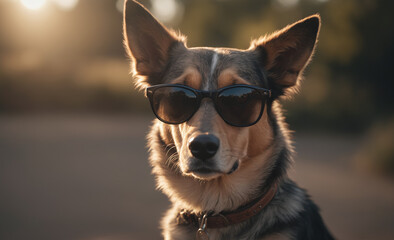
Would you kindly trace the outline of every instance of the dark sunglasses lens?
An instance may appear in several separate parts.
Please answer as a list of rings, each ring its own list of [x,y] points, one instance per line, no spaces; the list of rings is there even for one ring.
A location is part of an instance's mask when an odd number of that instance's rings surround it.
[[[232,125],[239,126],[246,126],[250,125],[258,120],[261,114],[262,109],[263,101],[262,95],[256,90],[252,88],[244,87],[235,87],[224,90],[218,95],[217,102],[217,109],[219,113],[225,121]]]
[[[151,99],[152,108],[158,118],[163,121],[172,124],[178,124],[184,122],[190,118],[194,114],[197,103],[197,98],[196,94],[192,91],[186,88],[170,86],[171,87],[162,87],[155,90],[153,95]]]

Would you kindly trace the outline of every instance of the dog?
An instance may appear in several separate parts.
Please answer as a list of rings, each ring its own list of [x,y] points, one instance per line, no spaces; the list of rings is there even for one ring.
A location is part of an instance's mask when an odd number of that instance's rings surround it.
[[[314,52],[320,27],[320,16],[316,14],[294,23],[274,33],[253,41],[247,50],[205,47],[187,48],[185,37],[165,27],[151,15],[147,9],[134,0],[126,0],[124,11],[124,44],[131,61],[137,88],[145,90],[156,118],[148,136],[151,164],[158,188],[168,196],[173,204],[163,218],[161,224],[164,239],[170,240],[201,239],[274,239],[329,240],[333,238],[323,222],[318,209],[306,192],[289,179],[286,172],[292,160],[293,151],[287,126],[281,113],[279,99],[288,97],[297,91],[302,73]]]

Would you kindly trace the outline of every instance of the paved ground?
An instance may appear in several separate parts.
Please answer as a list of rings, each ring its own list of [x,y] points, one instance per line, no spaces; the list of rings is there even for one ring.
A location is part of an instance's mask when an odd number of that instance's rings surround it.
[[[168,204],[165,196],[154,190],[154,184],[146,158],[145,137],[151,118],[138,116],[119,117],[85,116],[8,117],[2,116],[0,120],[0,240],[92,240],[161,239],[157,223]],[[364,239],[383,240],[394,240],[394,183],[358,174],[352,168],[349,159],[360,146],[360,141],[350,137],[296,134],[298,157],[291,175],[304,187],[308,189],[313,198],[321,207],[323,216],[330,229],[339,239],[358,240]]]

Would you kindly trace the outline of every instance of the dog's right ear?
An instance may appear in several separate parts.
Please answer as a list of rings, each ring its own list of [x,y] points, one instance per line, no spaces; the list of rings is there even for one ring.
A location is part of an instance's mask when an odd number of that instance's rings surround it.
[[[320,25],[320,16],[316,14],[308,17],[288,26],[277,32],[253,42],[252,43],[251,49],[259,55],[262,65],[267,71],[271,87],[274,91],[274,94],[278,96],[285,95],[289,96],[290,93],[296,91],[303,71],[308,64],[313,54],[319,33]]]
[[[143,88],[147,86],[157,84],[166,65],[171,47],[178,43],[183,43],[181,39],[167,29],[153,17],[147,9],[137,2],[133,0],[126,0],[124,8],[123,31],[124,29],[124,43],[126,50],[132,61],[133,73],[138,76],[137,86]]]

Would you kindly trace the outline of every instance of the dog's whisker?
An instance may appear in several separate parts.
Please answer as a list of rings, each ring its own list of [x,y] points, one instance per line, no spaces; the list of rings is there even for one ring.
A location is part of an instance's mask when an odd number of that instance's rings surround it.
[[[177,170],[178,167],[176,163],[178,162],[179,155],[176,151],[175,153],[171,154],[166,160],[165,164],[170,167],[171,170]]]
[[[167,151],[166,154],[166,155],[170,154],[168,153],[177,147],[173,144],[170,144],[166,146]]]

